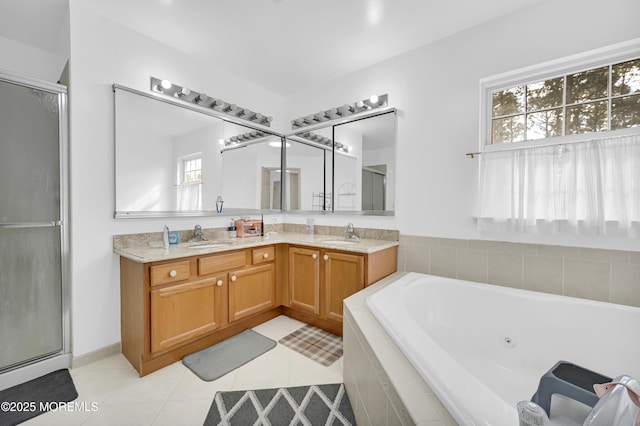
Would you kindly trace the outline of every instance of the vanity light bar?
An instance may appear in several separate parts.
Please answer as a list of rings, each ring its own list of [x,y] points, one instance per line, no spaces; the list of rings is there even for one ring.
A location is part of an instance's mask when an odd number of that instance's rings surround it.
[[[295,135],[300,137],[316,143],[324,145],[330,148],[332,144],[332,139],[312,132],[306,132]],[[351,151],[351,147],[342,143],[336,142],[335,145],[336,150],[341,151],[347,153]]]
[[[256,130],[244,133],[224,139],[224,145],[225,147],[239,144],[249,142],[253,140],[267,136],[273,136]]]
[[[173,97],[207,108],[211,109],[230,116],[240,118],[251,122],[270,127],[273,117],[264,115],[222,100],[207,96],[206,94],[193,91],[186,87],[179,86],[170,82],[169,80],[150,77],[151,91]]]
[[[358,101],[354,103],[346,104],[342,106],[333,108],[313,114],[297,118],[291,121],[292,129],[297,129],[327,121],[343,118],[352,115],[365,111],[368,111],[388,106],[388,97],[387,93],[382,95],[372,95],[370,98]]]

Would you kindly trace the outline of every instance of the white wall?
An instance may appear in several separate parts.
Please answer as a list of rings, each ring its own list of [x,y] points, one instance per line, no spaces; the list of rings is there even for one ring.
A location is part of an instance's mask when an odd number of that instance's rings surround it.
[[[66,56],[56,54],[42,50],[2,37],[0,37],[0,65],[0,70],[6,70],[18,74],[51,82],[58,82],[67,60]]]
[[[479,237],[470,218],[474,215],[477,162],[464,157],[465,152],[478,150],[479,78],[488,76],[640,36],[636,17],[640,15],[640,3],[635,0],[612,0],[605,4],[591,0],[547,1],[522,12],[469,30],[341,79],[285,99],[231,75],[224,75],[192,58],[91,13],[79,0],[70,0],[70,95],[72,262],[72,342],[74,355],[78,356],[120,341],[119,276],[118,257],[111,252],[113,234],[160,231],[165,223],[173,229],[191,228],[198,222],[204,227],[227,226],[228,218],[147,220],[113,220],[113,95],[110,87],[114,83],[148,91],[149,76],[154,75],[274,116],[274,129],[285,130],[289,119],[366,97],[373,93],[389,93],[391,104],[399,109],[396,206],[396,217],[331,216],[317,215],[316,224],[344,225],[350,220],[358,227],[401,229],[401,233],[459,238]],[[630,242],[597,239],[578,243],[599,247],[622,248]],[[287,215],[287,221],[304,224],[306,215]],[[576,239],[557,239],[552,243],[565,244],[576,243]],[[531,239],[515,235],[504,235],[502,239]]]
[[[636,0],[613,0],[605,4],[595,0],[569,0],[561,2],[548,0],[516,13],[473,28],[345,77],[287,98],[287,117],[297,117],[376,94],[389,93],[390,104],[398,109],[397,137],[396,218],[344,217],[318,218],[317,223],[345,224],[350,219],[357,226],[389,226],[407,234],[455,238],[482,238],[623,249],[638,248],[638,241],[625,239],[573,237],[537,237],[517,234],[479,235],[472,218],[475,214],[478,161],[467,158],[464,153],[477,151],[479,142],[479,82],[482,78],[639,37],[640,2]],[[303,223],[304,219],[290,215],[291,221]]]
[[[222,74],[192,58],[96,15],[86,9],[81,0],[70,0],[70,37],[71,51],[69,101],[70,105],[71,231],[72,262],[71,271],[72,301],[72,349],[75,357],[120,341],[119,260],[112,250],[112,235],[120,234],[161,231],[165,222],[171,229],[189,229],[198,223],[205,227],[227,226],[228,218],[169,219],[163,220],[117,220],[113,218],[114,205],[113,140],[113,96],[111,85],[117,83],[140,90],[149,90],[149,76],[166,78],[199,91],[234,102],[256,111],[264,111],[278,120],[283,120],[284,101],[281,97],[236,77]]]

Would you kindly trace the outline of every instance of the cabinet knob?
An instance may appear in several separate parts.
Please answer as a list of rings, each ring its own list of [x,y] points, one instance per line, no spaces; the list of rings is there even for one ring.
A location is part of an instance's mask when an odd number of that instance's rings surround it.
[[[232,277],[231,275],[231,281],[234,282],[238,279],[237,278],[234,274]]]
[[[223,281],[222,280],[218,280],[216,283],[217,286],[219,287],[223,285]]]
[[[317,259],[318,255],[314,253],[313,255],[312,253],[312,258],[315,259]]]
[[[177,276],[177,272],[176,270],[172,270],[169,272],[169,276],[172,277],[172,278]]]
[[[327,260],[329,260],[329,256],[325,254],[323,258],[324,258],[325,262]]]
[[[264,259],[267,259],[269,257],[268,253],[264,253],[263,256]]]

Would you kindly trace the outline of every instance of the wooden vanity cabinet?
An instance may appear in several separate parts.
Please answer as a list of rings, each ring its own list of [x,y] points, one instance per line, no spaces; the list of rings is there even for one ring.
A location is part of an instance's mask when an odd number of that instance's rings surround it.
[[[337,334],[342,335],[343,307],[343,300],[382,278],[397,270],[397,246],[370,254],[362,254],[342,251],[290,245],[288,250],[289,258],[289,305],[286,311],[287,315]]]
[[[341,335],[343,300],[366,286],[396,271],[397,246],[366,254],[285,244],[264,246],[148,263],[140,263],[125,257],[120,257],[121,323],[122,353],[142,376],[175,362],[187,355],[212,345],[282,314]]]
[[[152,289],[150,295],[151,329],[151,352],[158,352],[171,348],[220,328],[223,323],[223,300],[225,295],[223,287],[226,283],[226,276],[220,276]]]
[[[267,310],[276,306],[276,293],[275,266],[274,261],[275,250],[273,246],[251,250],[251,257],[253,266],[230,272],[229,277],[229,322],[233,322],[262,311]]]
[[[320,314],[320,249],[300,247],[289,247],[289,282],[290,304],[291,308],[316,315]]]
[[[254,249],[245,249],[215,254],[142,264],[123,257],[120,261],[121,271],[121,323],[122,351],[125,356],[142,376],[177,361],[186,355],[207,347],[281,314],[281,310],[276,306],[275,285],[275,249],[273,245]]]
[[[343,319],[343,300],[361,290],[365,287],[364,270],[365,256],[347,253],[326,251],[323,255],[323,287],[324,291],[321,317],[336,321],[342,323]]]

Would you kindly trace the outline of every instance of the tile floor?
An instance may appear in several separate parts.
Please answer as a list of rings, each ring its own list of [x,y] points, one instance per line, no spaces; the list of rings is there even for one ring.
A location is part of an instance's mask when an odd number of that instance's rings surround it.
[[[42,425],[137,425],[202,425],[217,391],[238,390],[297,386],[313,384],[342,383],[342,358],[329,367],[325,367],[278,343],[275,348],[241,367],[212,382],[202,381],[179,362],[141,378],[125,358],[119,354],[70,371],[79,394],[77,403],[85,402],[86,411],[66,412],[48,412],[24,423],[29,426]],[[305,324],[285,316],[281,316],[253,328],[258,332],[276,341]],[[98,409],[91,412],[92,404]]]

